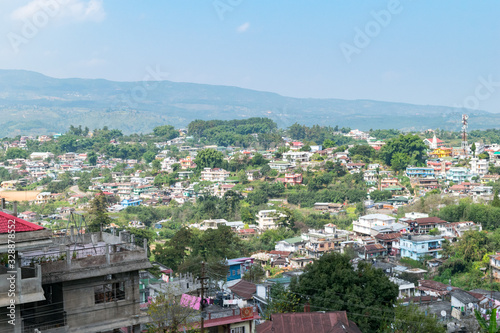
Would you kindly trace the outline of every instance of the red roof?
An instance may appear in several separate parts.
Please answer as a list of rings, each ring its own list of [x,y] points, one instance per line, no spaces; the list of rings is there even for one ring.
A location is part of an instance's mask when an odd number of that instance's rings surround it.
[[[44,229],[44,227],[31,223],[19,218],[1,211],[0,212],[0,234],[4,234],[8,233],[9,227],[14,223],[8,221],[15,221],[14,226],[15,224],[15,229],[14,229],[16,233],[23,232],[35,231]],[[13,230],[12,226],[9,230]]]
[[[257,333],[300,333],[304,332],[325,333],[335,333],[339,332],[348,333],[361,333],[361,331],[354,322],[348,320],[347,315],[345,311],[339,311],[333,312],[320,313],[316,312],[294,313],[287,313],[271,314],[271,321],[267,321],[256,327]]]
[[[253,294],[256,292],[256,285],[250,282],[243,280],[241,280],[233,286],[228,288],[230,289],[230,290],[241,298],[245,300],[251,299]]]

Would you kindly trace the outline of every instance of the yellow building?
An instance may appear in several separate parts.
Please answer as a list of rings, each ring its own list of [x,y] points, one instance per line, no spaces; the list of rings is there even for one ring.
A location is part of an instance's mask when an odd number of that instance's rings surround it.
[[[441,147],[433,150],[429,155],[436,158],[440,158],[447,157],[451,156],[452,152],[452,148],[449,148]]]

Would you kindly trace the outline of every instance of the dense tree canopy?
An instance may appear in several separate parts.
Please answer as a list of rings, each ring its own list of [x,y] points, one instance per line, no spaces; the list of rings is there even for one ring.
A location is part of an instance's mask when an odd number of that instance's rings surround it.
[[[380,149],[380,156],[385,163],[397,171],[404,170],[409,165],[423,165],[426,154],[427,147],[426,146],[418,135],[409,134],[405,135],[400,135],[397,137],[387,140],[387,143]]]
[[[290,286],[292,292],[299,296],[302,304],[309,302],[312,310],[321,311],[347,311],[348,317],[356,323],[363,332],[374,332],[393,316],[394,310],[393,306],[398,295],[398,287],[389,280],[382,270],[373,268],[370,263],[359,262],[355,271],[348,257],[337,253],[330,253],[324,255],[318,260],[308,265],[298,281],[294,281]]]

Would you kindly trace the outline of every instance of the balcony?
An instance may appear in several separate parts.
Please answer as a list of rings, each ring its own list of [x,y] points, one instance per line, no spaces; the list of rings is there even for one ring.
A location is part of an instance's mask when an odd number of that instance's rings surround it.
[[[7,269],[3,266],[0,272],[0,306],[3,307],[9,305],[11,298],[8,296],[11,285],[11,281],[15,283],[15,295],[14,299],[16,304],[22,304],[44,300],[45,300],[44,293],[42,286],[42,281],[41,266],[37,265],[32,268],[23,268],[19,269],[13,274],[7,273]],[[7,280],[13,275],[14,275],[16,280]]]

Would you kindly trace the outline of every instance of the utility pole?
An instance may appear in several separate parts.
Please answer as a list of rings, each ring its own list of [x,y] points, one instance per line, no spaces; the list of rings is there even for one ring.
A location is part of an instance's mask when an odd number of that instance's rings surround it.
[[[201,285],[200,291],[201,295],[200,309],[201,311],[201,333],[204,333],[204,300],[205,282],[206,278],[207,280],[205,269],[205,263],[206,262],[202,261],[201,266],[201,277],[199,278]]]

